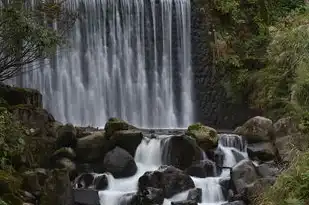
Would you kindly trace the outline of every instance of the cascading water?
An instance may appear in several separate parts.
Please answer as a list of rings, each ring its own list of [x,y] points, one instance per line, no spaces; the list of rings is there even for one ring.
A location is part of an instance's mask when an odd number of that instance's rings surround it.
[[[171,136],[162,136],[159,138],[151,138],[153,139],[144,138],[136,151],[135,158],[138,168],[137,173],[133,176],[128,178],[116,179],[109,175],[108,176],[108,189],[99,192],[100,200],[101,205],[120,205],[125,204],[126,200],[132,196],[131,193],[136,193],[138,186],[138,179],[147,171],[153,171],[159,168],[162,163],[162,147],[164,147],[164,143],[168,143],[168,140],[161,140]],[[221,174],[215,177],[197,178],[199,177],[191,177],[196,187],[202,189],[202,203],[198,203],[201,205],[220,205],[226,203],[219,180],[230,178],[229,173],[223,170]],[[230,151],[231,149],[247,158],[245,150],[246,145],[242,139],[242,138],[236,135],[229,135],[225,134],[220,136],[218,148],[224,153],[224,160],[223,167],[233,167],[236,163],[235,157]],[[165,199],[163,205],[170,205],[172,202],[186,200],[188,194],[187,191],[175,195],[171,198]],[[239,149],[239,147],[243,147],[243,149]]]
[[[140,127],[155,128],[168,128],[185,127],[193,122],[193,107],[191,97],[192,82],[191,78],[190,23],[190,0],[70,0],[66,2],[68,7],[79,10],[80,17],[73,30],[69,35],[69,48],[59,48],[55,57],[42,63],[43,68],[23,75],[16,83],[21,86],[39,89],[43,95],[44,105],[60,122],[68,122],[78,125],[102,126],[111,117],[118,117]]]

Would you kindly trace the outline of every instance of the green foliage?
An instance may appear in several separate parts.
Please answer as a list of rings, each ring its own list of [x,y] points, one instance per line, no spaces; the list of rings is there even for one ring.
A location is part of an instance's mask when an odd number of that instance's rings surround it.
[[[24,129],[22,127],[18,122],[14,121],[11,114],[5,109],[1,109],[0,112],[0,169],[5,169],[11,166],[12,164],[12,158],[16,156],[22,155],[25,147]]]
[[[305,8],[294,12],[290,15],[271,28],[272,40],[269,45],[267,54],[268,62],[266,67],[252,74],[252,78],[254,82],[255,89],[250,98],[254,106],[267,111],[271,117],[286,114],[290,115],[299,114],[303,115],[304,111],[309,111],[309,51],[309,25],[309,10]]]
[[[289,169],[287,170],[279,176],[275,184],[266,192],[259,198],[257,204],[262,205],[304,205],[308,202],[309,198],[309,152],[307,152],[295,157],[295,159],[292,163]]]
[[[65,10],[61,3],[49,3],[37,2],[38,4],[32,9],[25,7],[24,2],[20,0],[11,0],[0,5],[0,82],[23,72],[31,65],[31,69],[34,69],[40,65],[34,62],[40,59],[44,59],[54,52],[56,47],[62,45],[64,38],[64,33],[75,20],[77,15],[69,10]],[[60,26],[57,30],[50,26],[55,19]],[[30,65],[27,67],[24,65]]]

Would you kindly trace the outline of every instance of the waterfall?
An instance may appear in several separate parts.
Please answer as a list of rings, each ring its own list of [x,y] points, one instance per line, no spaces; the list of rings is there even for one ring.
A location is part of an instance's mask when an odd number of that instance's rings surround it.
[[[109,117],[118,117],[140,127],[153,128],[168,128],[185,127],[194,121],[192,97],[192,87],[190,29],[190,0],[68,0],[65,5],[70,8],[78,10],[80,15],[73,30],[68,34],[68,46],[59,49],[54,57],[43,62],[40,69],[26,74],[17,79],[17,84],[26,87],[35,88],[42,92],[45,108],[53,114],[56,119],[62,122],[68,122],[79,125],[103,126]],[[56,28],[57,23],[53,23]]]

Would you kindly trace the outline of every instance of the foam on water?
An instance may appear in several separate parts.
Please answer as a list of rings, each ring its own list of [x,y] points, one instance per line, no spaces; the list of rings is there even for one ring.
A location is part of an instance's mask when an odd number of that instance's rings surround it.
[[[100,200],[101,205],[119,205],[121,197],[127,194],[132,194],[136,192],[138,187],[138,179],[147,171],[153,171],[159,168],[162,163],[162,153],[161,146],[169,140],[163,140],[169,137],[167,134],[158,138],[144,138],[136,150],[135,159],[138,169],[137,173],[134,176],[126,178],[116,179],[110,174],[106,174],[108,179],[108,189],[99,192]],[[230,178],[230,174],[228,169],[223,171],[221,175],[217,177],[209,177],[205,178],[191,177],[196,187],[202,189],[202,202],[198,205],[220,205],[226,203],[219,181],[224,178]],[[246,158],[248,153],[244,152],[246,145],[240,137],[241,141],[234,135],[225,135],[221,135],[220,138],[218,147],[224,154],[224,160],[223,167],[232,167],[236,164],[236,160],[231,150],[237,151]],[[165,199],[163,205],[169,205],[173,202],[181,201],[187,199],[188,191],[186,191],[175,195],[169,199]],[[239,145],[239,142],[244,143],[242,149]],[[208,157],[204,154],[202,154],[205,160]]]

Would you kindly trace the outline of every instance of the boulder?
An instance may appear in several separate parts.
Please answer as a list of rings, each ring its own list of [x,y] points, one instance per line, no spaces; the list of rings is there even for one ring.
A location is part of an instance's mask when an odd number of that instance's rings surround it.
[[[119,147],[117,147],[107,153],[104,158],[104,167],[106,172],[110,172],[115,178],[128,177],[132,176],[136,173],[137,169],[137,167],[133,157],[125,150]]]
[[[93,181],[94,189],[99,190],[105,190],[108,186],[108,180],[106,176],[107,175],[102,174],[104,175],[96,176]]]
[[[286,163],[290,163],[296,155],[301,151],[306,150],[308,145],[306,142],[307,135],[298,134],[294,134],[296,135],[290,135],[279,138],[276,139],[275,143],[275,147],[276,147],[278,151],[278,155],[280,156],[282,162]]]
[[[188,175],[203,178],[208,177],[212,177],[216,176],[216,167],[215,163],[207,159],[204,159],[206,160],[200,161],[195,163],[185,170],[185,171]]]
[[[194,189],[189,190],[187,198],[187,200],[194,201],[198,203],[201,203],[202,201],[202,189],[198,188],[194,188]]]
[[[75,178],[74,183],[74,187],[77,188],[81,188],[86,189],[93,185],[94,184],[94,180],[95,178],[93,174],[91,173],[83,173],[81,174],[77,177]]]
[[[76,157],[75,151],[72,148],[68,147],[63,147],[54,152],[52,156],[51,155],[51,160],[54,161],[55,161],[62,158],[67,158],[71,160],[74,160]]]
[[[238,163],[232,168],[231,173],[231,179],[235,188],[238,194],[239,193],[243,193],[247,187],[249,185],[256,181],[258,178],[258,173],[257,175],[256,169],[253,163],[249,160],[242,160],[242,161]]]
[[[163,147],[162,152],[162,158],[163,164],[173,166],[182,170],[186,170],[185,169],[190,167],[192,163],[202,160],[203,154],[199,147],[197,146],[196,142],[189,137],[182,135],[184,136],[173,136],[167,139],[166,140]]]
[[[9,105],[18,105],[23,104],[32,105],[32,106],[41,108],[43,106],[42,99],[42,95],[38,90],[26,88],[22,88],[10,86],[5,84],[1,82],[0,85],[0,95],[2,99],[6,101]]]
[[[229,191],[232,187],[231,181],[230,178],[220,178],[219,183],[221,187],[222,192],[225,198],[228,198],[229,192]]]
[[[190,189],[195,188],[194,182],[193,181],[190,176],[186,174],[182,171],[181,170],[171,166],[161,166],[158,170],[151,172],[147,172],[142,176],[139,179],[138,184],[139,190],[144,190],[148,188],[146,187],[151,187],[161,189],[163,190],[165,198],[169,198],[176,194]]]
[[[273,177],[277,176],[280,172],[280,170],[277,165],[273,162],[266,162],[268,163],[264,163],[257,166],[257,174],[258,172],[259,176],[264,177]]]
[[[63,147],[67,147],[76,148],[77,142],[76,134],[76,130],[74,126],[71,124],[66,124],[66,125],[59,127],[57,131],[57,137],[56,144],[58,149]]]
[[[40,204],[49,205],[74,205],[73,192],[70,180],[68,171],[64,169],[54,169],[49,172],[49,176],[46,181],[44,191],[45,189],[45,194],[41,197]]]
[[[23,202],[36,204],[37,203],[37,199],[34,195],[29,192],[25,191],[22,191],[21,193],[21,197]]]
[[[273,138],[274,133],[272,120],[269,119],[264,117],[259,116],[255,116],[257,117],[252,118],[245,122],[242,126],[237,128],[234,133],[244,136],[248,143],[254,143],[267,141],[271,141]]]
[[[276,155],[275,147],[274,147],[272,143],[268,142],[261,142],[259,143],[249,144],[247,148],[248,155],[250,158],[251,159],[257,159],[264,162],[265,161],[269,161],[275,159]]]
[[[77,142],[76,152],[78,161],[83,163],[86,162],[91,162],[104,159],[104,155],[108,152],[109,146],[108,142],[105,137],[104,132],[95,132],[90,135],[78,139]]]
[[[100,205],[100,200],[98,191],[93,189],[73,189],[73,193],[75,204],[73,205]]]
[[[290,117],[280,118],[273,126],[274,128],[274,134],[276,138],[278,138],[293,134],[297,132],[298,132],[296,120]]]
[[[111,146],[116,146],[120,147],[128,152],[134,157],[137,148],[141,142],[143,138],[143,135],[141,131],[137,130],[120,130],[122,131],[118,131],[114,132],[110,139]]]
[[[216,130],[212,128],[201,124],[202,123],[199,123],[189,126],[187,131],[186,134],[194,138],[197,142],[200,147],[205,151],[216,147],[218,143],[218,137],[217,132]]]
[[[136,129],[135,127],[120,119],[114,118],[110,118],[105,125],[105,127],[104,128],[107,139],[108,139],[117,131],[123,130],[127,130]]]
[[[185,200],[183,201],[171,202],[171,205],[197,205],[199,204],[195,201],[191,200]]]

